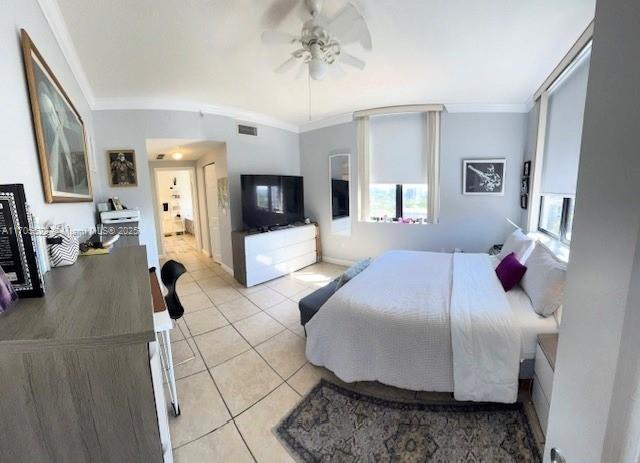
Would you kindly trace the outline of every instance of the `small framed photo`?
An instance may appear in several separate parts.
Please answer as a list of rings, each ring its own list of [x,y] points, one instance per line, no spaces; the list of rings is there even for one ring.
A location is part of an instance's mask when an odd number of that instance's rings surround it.
[[[469,159],[463,161],[463,195],[504,195],[505,189],[506,159]]]
[[[137,171],[134,150],[112,150],[107,151],[109,180],[112,187],[116,187],[137,186]]]
[[[524,177],[528,177],[530,176],[531,166],[531,161],[525,161],[524,164],[523,171],[523,175]]]
[[[520,205],[521,209],[528,209],[528,194],[521,194],[520,199]]]
[[[523,177],[521,180],[521,194],[528,194],[529,192],[529,177]]]

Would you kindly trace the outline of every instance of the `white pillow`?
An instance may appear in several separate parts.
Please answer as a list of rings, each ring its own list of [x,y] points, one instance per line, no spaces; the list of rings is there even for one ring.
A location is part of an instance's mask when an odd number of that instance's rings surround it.
[[[554,313],[561,306],[563,301],[566,278],[566,265],[555,257],[551,251],[547,249],[544,245],[538,242],[528,259],[526,263],[527,270],[520,283],[521,287],[525,290],[531,301],[534,309],[539,315],[548,316]]]
[[[498,256],[501,261],[503,259],[508,255],[513,252],[520,263],[524,264],[531,253],[535,244],[535,240],[527,236],[519,229],[518,229],[508,236]]]

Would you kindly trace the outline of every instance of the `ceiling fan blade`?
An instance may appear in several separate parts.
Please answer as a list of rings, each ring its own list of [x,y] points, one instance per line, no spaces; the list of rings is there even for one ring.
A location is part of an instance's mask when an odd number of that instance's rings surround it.
[[[329,72],[331,76],[331,77],[335,78],[340,79],[344,78],[346,76],[346,72],[343,66],[342,66],[337,62],[332,63],[334,64],[329,65]]]
[[[338,56],[338,61],[342,63],[362,70],[365,68],[366,64],[364,61],[348,53],[342,51]]]
[[[281,74],[285,73],[291,69],[295,66],[295,64],[298,60],[296,57],[292,56],[273,71],[276,73]]]
[[[347,3],[343,8],[338,11],[335,15],[328,20],[327,27],[332,33],[339,37],[347,32],[353,26],[355,22],[364,20],[356,8],[351,3]]]
[[[301,79],[307,75],[308,67],[308,65],[302,61],[301,61],[298,69],[296,75],[296,80],[300,80]]]
[[[372,48],[372,44],[371,35],[367,26],[365,22],[361,21],[348,30],[344,35],[339,38],[341,45],[348,45],[354,43],[360,43],[363,48],[369,52]]]
[[[275,0],[265,12],[262,18],[262,25],[269,28],[276,28],[289,16],[294,9],[302,3],[301,0]]]
[[[261,39],[264,44],[290,44],[294,43],[299,40],[296,36],[284,32],[269,30],[262,33]]]

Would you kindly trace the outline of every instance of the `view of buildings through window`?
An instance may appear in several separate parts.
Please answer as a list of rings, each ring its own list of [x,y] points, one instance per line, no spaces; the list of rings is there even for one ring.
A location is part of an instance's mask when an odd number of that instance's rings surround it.
[[[370,214],[372,218],[382,218],[386,217],[391,219],[401,217],[415,219],[427,219],[427,185],[421,184],[405,184],[401,185],[391,184],[370,184]]]

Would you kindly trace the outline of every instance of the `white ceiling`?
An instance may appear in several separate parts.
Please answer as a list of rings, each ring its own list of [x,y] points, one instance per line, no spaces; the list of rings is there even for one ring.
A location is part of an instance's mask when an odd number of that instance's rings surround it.
[[[311,113],[314,120],[371,107],[412,103],[481,104],[523,105],[528,100],[594,17],[595,0],[450,0],[361,0],[353,2],[367,20],[373,40],[373,51],[367,53],[357,44],[345,47],[347,51],[367,61],[365,71],[348,68],[346,78],[311,82]],[[286,45],[266,46],[260,43],[266,13],[276,0],[58,0],[59,7],[96,101],[106,106],[131,105],[133,100],[151,102],[158,107],[175,107],[185,102],[230,107],[262,114],[298,126],[308,122],[309,98],[306,78],[296,79],[296,72],[280,76],[272,71],[286,59],[292,48]],[[297,34],[302,26],[300,16],[291,13],[277,29]],[[325,0],[325,11],[330,14],[344,5],[345,0]]]
[[[156,161],[157,154],[164,154],[166,155],[162,162],[177,161],[170,156],[178,151],[184,155],[180,161],[196,161],[205,154],[209,153],[218,149],[224,145],[223,142],[189,139],[146,139],[147,156],[150,161]]]

